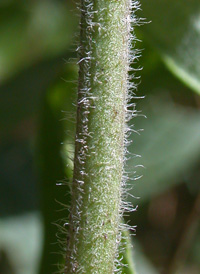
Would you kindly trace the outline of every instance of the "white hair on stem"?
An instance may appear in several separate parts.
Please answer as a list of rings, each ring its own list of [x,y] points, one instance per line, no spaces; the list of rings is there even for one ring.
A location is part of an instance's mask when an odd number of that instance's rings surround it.
[[[134,48],[135,40],[134,27],[140,25],[140,20],[135,16],[135,12],[140,6],[138,1],[124,0],[82,0],[79,9],[81,14],[80,29],[80,44],[78,48],[79,58],[79,73],[77,107],[77,124],[75,140],[74,171],[71,193],[72,198],[69,218],[60,229],[67,234],[67,247],[59,235],[59,240],[65,253],[65,267],[59,272],[70,274],[76,273],[99,274],[105,274],[121,273],[122,262],[123,258],[119,253],[119,249],[123,250],[125,248],[122,242],[124,238],[123,231],[130,230],[135,233],[135,228],[121,222],[124,212],[131,212],[138,209],[125,200],[128,194],[127,181],[130,177],[126,169],[127,154],[131,157],[139,157],[128,152],[128,146],[130,142],[130,134],[140,132],[132,126],[128,126],[128,122],[138,115],[135,104],[130,100],[141,98],[136,96],[134,92],[137,88],[135,70],[131,65],[140,57],[140,52]],[[138,179],[135,174],[133,180]]]

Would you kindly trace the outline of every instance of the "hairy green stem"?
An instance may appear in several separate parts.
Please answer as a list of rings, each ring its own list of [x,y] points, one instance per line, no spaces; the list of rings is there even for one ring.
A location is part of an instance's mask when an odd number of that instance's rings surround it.
[[[131,16],[132,0],[81,0],[81,32],[79,52],[80,56],[79,65],[79,81],[77,111],[77,126],[75,144],[74,172],[72,190],[72,202],[69,221],[69,232],[64,273],[111,274],[116,270],[117,264],[118,246],[121,239],[119,230],[121,216],[123,211],[121,199],[124,184],[123,179],[125,140],[127,111],[127,101],[129,84],[128,78],[131,36]]]

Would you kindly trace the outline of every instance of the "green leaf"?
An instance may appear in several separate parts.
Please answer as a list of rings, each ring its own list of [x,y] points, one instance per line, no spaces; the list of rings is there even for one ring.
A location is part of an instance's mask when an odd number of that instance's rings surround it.
[[[44,95],[47,89],[59,74],[62,69],[64,65],[62,58],[68,58],[73,55],[67,51],[66,55],[58,58],[54,58],[48,61],[42,62],[37,65],[33,66],[26,70],[16,75],[12,78],[2,84],[0,90],[0,126],[1,136],[6,137],[10,134],[14,128],[16,128],[19,123],[32,117],[38,116],[38,111],[40,104],[42,95]],[[64,86],[65,82],[59,78]],[[69,65],[67,66],[64,67],[69,67]]]
[[[52,81],[56,76],[62,64],[59,64],[61,60],[52,60],[54,61],[42,63],[37,66],[32,67],[24,72],[19,74],[11,80],[5,83],[1,86],[0,93],[0,128],[3,135],[4,136],[8,135],[13,128],[21,121],[28,118],[34,114],[38,113],[38,109],[41,99],[41,95],[45,93],[46,88],[49,86]]]
[[[142,274],[156,274],[160,273],[158,271],[149,259],[145,254],[146,253],[142,250],[142,246],[141,245],[137,239],[134,239],[134,258],[136,263],[137,273]]]
[[[41,202],[41,206],[44,224],[44,243],[40,269],[40,273],[54,273],[58,271],[58,263],[61,263],[63,258],[60,254],[62,251],[62,247],[56,242],[63,240],[65,243],[65,234],[60,233],[58,226],[66,222],[66,216],[68,216],[68,210],[66,210],[70,203],[70,199],[69,182],[72,176],[72,171],[69,164],[65,162],[66,156],[70,158],[69,152],[63,144],[63,142],[67,139],[68,143],[72,143],[73,128],[76,125],[69,120],[65,119],[66,115],[64,111],[73,112],[73,103],[75,100],[76,94],[74,90],[75,86],[71,81],[77,78],[77,71],[75,66],[67,66],[65,72],[62,74],[67,83],[58,77],[57,81],[49,89],[43,100],[39,120],[37,155],[37,160],[40,184]],[[66,130],[72,131],[70,135]],[[65,160],[63,156],[65,153]]]
[[[200,0],[175,0],[177,1],[169,0],[141,0],[142,12],[141,16],[147,18],[146,21],[152,21],[152,22],[142,27],[144,33],[144,37],[148,39],[158,50],[161,54],[164,61],[170,70],[180,79],[191,88],[198,93],[200,93],[200,49],[199,51],[200,43]]]
[[[0,3],[0,16],[1,20],[0,29],[0,74],[1,82],[9,78],[25,68],[42,60],[54,57],[54,58],[65,52],[66,49],[72,46],[72,42],[74,38],[74,32],[77,26],[76,22],[77,18],[74,16],[74,12],[70,12],[74,9],[70,1],[44,1],[29,1],[15,1],[4,3]]]
[[[200,137],[200,115],[198,111],[175,105],[168,100],[163,101],[155,97],[151,97],[149,101],[144,100],[143,111],[147,116],[149,118],[135,118],[136,128],[144,128],[145,130],[139,135],[134,135],[133,143],[131,145],[129,149],[131,153],[141,154],[143,158],[132,158],[129,162],[129,168],[133,170],[133,166],[142,165],[146,168],[137,168],[139,174],[144,176],[136,183],[132,193],[141,197],[141,200],[149,199],[151,196],[166,190],[176,183],[179,183],[186,173],[193,167],[199,156],[200,150],[199,135]]]
[[[4,254],[3,259],[1,256],[1,262],[0,266],[3,274],[9,274],[13,273],[18,274],[33,274],[38,273],[37,271],[40,258],[41,250],[41,245],[43,234],[41,215],[37,212],[33,212],[31,213],[22,215],[14,216],[7,218],[0,219],[0,247],[1,255]],[[6,265],[6,269],[2,269],[2,265]]]
[[[121,254],[119,255],[121,255],[123,259],[122,260],[122,264],[124,265],[121,270],[123,274],[136,274],[135,268],[135,264],[133,259],[134,259],[133,249],[131,241],[131,237],[129,232],[128,230],[124,230],[122,234],[122,246],[123,244],[125,245],[123,250]]]

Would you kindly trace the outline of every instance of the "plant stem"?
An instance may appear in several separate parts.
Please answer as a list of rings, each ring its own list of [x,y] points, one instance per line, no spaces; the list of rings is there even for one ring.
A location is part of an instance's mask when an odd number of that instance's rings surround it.
[[[124,183],[122,179],[124,166],[125,134],[127,130],[126,121],[127,111],[129,57],[131,38],[130,34],[131,26],[131,0],[81,0],[81,28],[79,53],[80,59],[77,117],[77,126],[75,142],[75,149],[74,170],[72,190],[72,201],[69,224],[69,234],[67,248],[66,263],[64,273],[111,274],[115,271],[120,237],[119,227],[122,212],[121,199]]]

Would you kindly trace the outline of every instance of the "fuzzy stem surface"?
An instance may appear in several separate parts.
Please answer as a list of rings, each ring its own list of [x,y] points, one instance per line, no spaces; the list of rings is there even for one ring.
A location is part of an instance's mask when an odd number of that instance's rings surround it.
[[[123,180],[125,135],[127,128],[126,124],[129,58],[129,54],[131,39],[130,33],[131,27],[131,14],[132,0],[81,0],[81,9],[79,60],[79,80],[77,110],[77,125],[75,143],[75,150],[74,169],[72,189],[72,201],[69,220],[69,232],[67,244],[66,261],[64,273],[71,274],[76,273],[99,274],[112,274],[116,269],[118,246],[120,239],[119,225],[122,211],[121,202]]]

